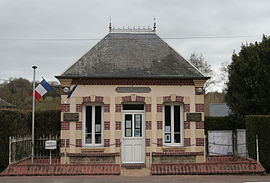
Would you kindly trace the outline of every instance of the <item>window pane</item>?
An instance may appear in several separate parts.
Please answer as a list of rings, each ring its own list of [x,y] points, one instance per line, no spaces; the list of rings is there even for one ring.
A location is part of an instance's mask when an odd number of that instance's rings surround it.
[[[174,143],[180,143],[180,133],[178,133],[176,134],[175,132],[174,137]]]
[[[142,136],[142,132],[141,134],[142,130],[141,126],[142,120],[142,115],[140,114],[136,114],[134,115],[135,127],[134,132],[134,136],[139,137],[137,136]]]
[[[101,124],[101,106],[95,106],[95,124]]]
[[[180,122],[180,107],[179,105],[175,105],[174,108],[174,143],[180,143],[181,136],[180,135],[180,127],[181,129]]]
[[[97,133],[101,133],[102,129],[101,124],[101,106],[95,106],[95,132]]]
[[[97,134],[96,132],[95,137],[95,143],[97,144],[101,144],[101,134]]]
[[[171,106],[166,105],[165,108],[165,126],[171,126]]]
[[[144,110],[144,104],[123,104],[123,110]]]
[[[92,133],[92,106],[86,106],[86,118],[85,129],[85,133]]]
[[[125,117],[125,136],[128,137],[132,137],[132,115],[130,114],[126,114]]]
[[[165,143],[171,143],[171,106],[167,105],[165,107],[165,130],[164,128],[165,132],[164,135]]]
[[[180,132],[180,106],[174,106],[174,132]]]
[[[87,144],[91,144],[92,142],[92,134],[86,134],[85,137],[85,143]]]

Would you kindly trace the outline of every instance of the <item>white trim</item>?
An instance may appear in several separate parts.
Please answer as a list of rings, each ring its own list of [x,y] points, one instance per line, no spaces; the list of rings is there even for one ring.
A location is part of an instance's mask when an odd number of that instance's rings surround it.
[[[181,103],[164,103],[163,106],[163,134],[163,145],[170,146],[178,147],[180,146],[184,146],[184,117],[183,104]],[[165,143],[165,105],[167,105],[171,107],[171,139],[171,143]],[[180,106],[180,143],[174,143],[174,106]]]
[[[103,105],[97,104],[85,104],[84,106],[83,104],[82,116],[83,114],[82,121],[82,147],[103,147],[104,145],[104,113],[104,109]],[[86,106],[92,106],[92,143],[90,144],[86,144],[85,141],[85,132],[86,114]],[[101,144],[95,144],[95,106],[100,106],[101,108]]]

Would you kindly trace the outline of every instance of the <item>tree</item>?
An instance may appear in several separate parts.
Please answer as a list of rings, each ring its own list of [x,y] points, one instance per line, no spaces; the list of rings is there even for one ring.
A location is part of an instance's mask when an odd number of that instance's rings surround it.
[[[221,67],[219,69],[220,72],[218,77],[217,80],[217,85],[222,88],[222,93],[225,93],[226,91],[227,84],[228,80],[228,69],[229,63],[230,62],[226,61],[221,63]]]
[[[31,110],[32,108],[32,96],[29,95],[32,93],[32,83],[26,79],[22,78],[12,78],[8,80],[10,81],[5,81],[4,83],[0,84],[0,98],[14,105],[19,109],[27,109]],[[48,83],[52,86],[53,90],[49,92],[45,95],[42,98],[42,102],[36,102],[36,110],[50,110],[59,108],[60,103],[61,87],[59,83],[54,81]],[[38,82],[37,81],[36,86],[40,83]]]
[[[270,38],[266,36],[263,36],[262,41],[248,44],[242,45],[241,50],[238,54],[233,53],[232,57],[232,61],[228,68],[228,75],[227,92],[225,98],[233,113],[242,115],[257,114],[270,114],[270,97],[269,93],[270,89]]]
[[[10,79],[2,84],[1,83],[0,92],[0,98],[12,104],[12,105],[16,105],[18,107],[24,108],[31,107],[31,98],[29,98],[29,93],[31,93],[31,84],[28,80],[21,78],[16,78],[14,79]]]
[[[203,74],[208,77],[212,77],[205,83],[204,89],[205,87],[205,91],[207,91],[211,89],[215,84],[216,82],[214,77],[214,73],[212,69],[210,64],[206,61],[203,55],[201,54],[198,55],[198,54],[194,52],[190,55],[189,62],[192,64]]]

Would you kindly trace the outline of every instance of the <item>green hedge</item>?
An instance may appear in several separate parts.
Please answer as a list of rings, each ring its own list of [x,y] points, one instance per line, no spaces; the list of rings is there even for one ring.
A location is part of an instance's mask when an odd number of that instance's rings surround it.
[[[252,115],[250,116],[246,116],[246,120],[247,146],[249,154],[251,158],[256,159],[256,134],[258,135],[259,143],[259,156],[261,164],[263,165],[267,172],[270,172],[270,115]]]
[[[14,111],[10,111],[2,110],[0,113],[0,122],[1,126],[0,131],[0,167],[0,171],[4,169],[8,164],[9,136],[20,136],[27,135],[31,134],[32,124],[32,116],[31,112]],[[39,137],[43,135],[59,135],[60,131],[60,111],[51,110],[53,111],[39,111],[35,113],[35,137]]]
[[[237,129],[244,129],[245,127],[245,122],[244,118],[240,116],[230,115],[231,116],[219,117],[205,117],[205,133],[208,134],[206,133],[210,130],[231,130],[235,131]]]

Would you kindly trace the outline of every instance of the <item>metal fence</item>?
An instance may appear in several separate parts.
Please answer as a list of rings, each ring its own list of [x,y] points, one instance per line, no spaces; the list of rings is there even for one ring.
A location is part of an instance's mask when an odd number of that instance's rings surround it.
[[[234,132],[230,130],[220,130],[208,131],[207,142],[207,151],[208,155],[212,156],[229,155],[234,155],[242,157],[248,157],[248,152],[246,146],[246,133],[245,129],[238,129]]]
[[[58,136],[41,136],[43,137],[35,138],[34,155],[34,162],[32,163],[59,163],[60,147],[60,140]],[[9,140],[9,164],[11,164],[17,162],[21,160],[26,160],[23,162],[25,162],[29,163],[31,160],[32,140],[30,136],[25,136],[21,137],[10,137]],[[57,144],[56,149],[52,150],[45,149],[45,142],[49,140],[56,140]],[[48,160],[52,159],[52,161]]]

